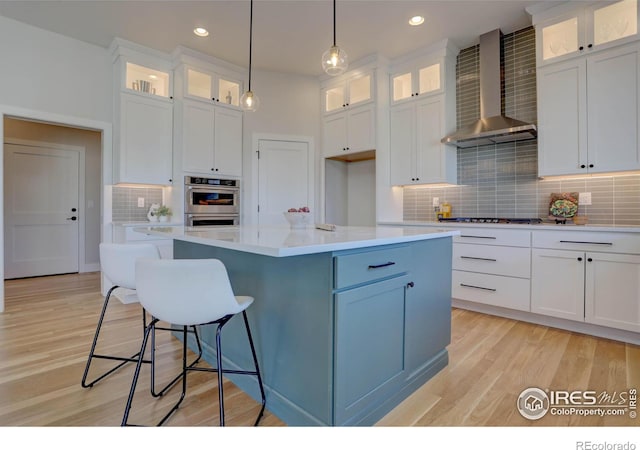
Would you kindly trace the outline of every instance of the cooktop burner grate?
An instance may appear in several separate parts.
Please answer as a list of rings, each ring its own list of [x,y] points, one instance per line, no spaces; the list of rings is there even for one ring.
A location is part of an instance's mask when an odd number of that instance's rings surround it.
[[[495,218],[461,217],[456,217],[454,218],[439,218],[438,220],[441,222],[473,223],[495,223],[510,224],[508,223],[517,224],[537,224],[542,223],[542,219],[538,218]]]

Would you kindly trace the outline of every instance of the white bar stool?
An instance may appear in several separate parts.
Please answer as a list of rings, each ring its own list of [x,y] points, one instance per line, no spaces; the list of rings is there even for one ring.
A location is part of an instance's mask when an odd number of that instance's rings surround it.
[[[182,394],[177,402],[158,424],[160,427],[178,408],[186,394],[187,371],[203,371],[218,373],[218,391],[220,415],[220,427],[225,425],[224,410],[223,373],[230,373],[256,376],[261,395],[261,409],[254,424],[257,426],[265,410],[265,394],[254,345],[246,313],[246,309],[251,305],[254,299],[248,296],[235,296],[232,289],[225,266],[218,259],[189,259],[167,260],[141,259],[136,262],[136,283],[139,302],[154,317],[146,328],[121,426],[128,426],[128,419],[142,363],[146,344],[158,321],[162,320],[183,327]],[[242,313],[254,364],[254,371],[223,369],[222,364],[221,332],[224,325],[238,313]],[[191,326],[217,324],[216,335],[216,368],[195,367],[187,365],[187,327]]]
[[[100,354],[95,352],[104,319],[111,296],[114,290],[120,287],[136,291],[135,268],[135,261],[140,258],[160,260],[160,253],[155,245],[146,243],[140,244],[123,244],[101,243],[99,247],[101,268],[104,275],[114,284],[105,297],[103,305],[81,383],[83,389],[91,387],[129,362],[137,362],[142,355],[136,353],[129,357]],[[155,397],[161,396],[178,381],[182,373],[177,376],[160,391],[156,393],[155,382],[155,332],[152,336],[151,358],[142,362],[151,364],[151,394]],[[93,359],[102,359],[120,361],[120,363],[88,382],[87,379]],[[199,354],[196,360],[191,364],[196,364],[202,355],[202,350],[195,326],[193,330],[199,350]],[[147,327],[146,311],[142,308],[143,332]],[[156,329],[171,331],[182,331],[169,328],[156,327]]]

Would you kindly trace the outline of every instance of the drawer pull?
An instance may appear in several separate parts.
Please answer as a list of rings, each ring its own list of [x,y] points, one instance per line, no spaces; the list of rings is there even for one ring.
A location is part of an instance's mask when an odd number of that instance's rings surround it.
[[[603,245],[607,245],[611,246],[614,244],[610,242],[603,242],[583,241],[575,241],[565,240],[561,240],[560,243],[564,243],[583,244],[588,244]]]
[[[477,260],[488,261],[497,262],[497,260],[496,259],[488,258],[474,257],[464,256],[460,256],[461,259],[466,259]]]
[[[477,289],[489,291],[495,292],[496,290],[497,289],[481,287],[477,286],[469,285],[461,283],[460,282],[460,286],[465,287]]]
[[[371,269],[376,269],[391,266],[396,264],[395,262],[391,262],[391,261],[386,263],[375,265],[369,265],[368,268]]]
[[[466,238],[485,239],[497,239],[496,237],[488,236],[484,236],[466,235],[460,235],[461,238]]]

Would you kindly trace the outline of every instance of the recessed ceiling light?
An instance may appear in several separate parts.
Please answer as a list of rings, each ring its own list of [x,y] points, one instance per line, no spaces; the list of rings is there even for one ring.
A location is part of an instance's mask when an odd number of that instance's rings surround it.
[[[193,31],[196,35],[201,37],[205,37],[209,35],[209,33],[207,29],[200,27],[198,27],[193,30]]]
[[[414,16],[409,20],[409,24],[413,26],[422,25],[420,24],[424,23],[424,17],[422,16],[416,15],[418,16]]]

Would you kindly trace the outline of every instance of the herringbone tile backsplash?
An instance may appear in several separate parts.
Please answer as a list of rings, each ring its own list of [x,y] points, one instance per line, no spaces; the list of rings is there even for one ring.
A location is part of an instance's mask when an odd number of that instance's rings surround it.
[[[404,188],[404,220],[435,220],[431,198],[437,197],[452,204],[452,215],[459,217],[482,217],[547,218],[550,194],[554,192],[592,192],[592,206],[579,206],[579,214],[588,216],[589,224],[622,225],[640,225],[640,175],[558,180],[538,180],[537,175],[537,140],[524,142],[490,145],[457,150],[458,186],[443,188]],[[503,36],[504,56],[504,115],[524,121],[537,122],[536,100],[535,35],[533,26]],[[457,88],[456,95],[458,128],[480,118],[479,81],[479,46],[474,46],[460,51],[457,60]]]

